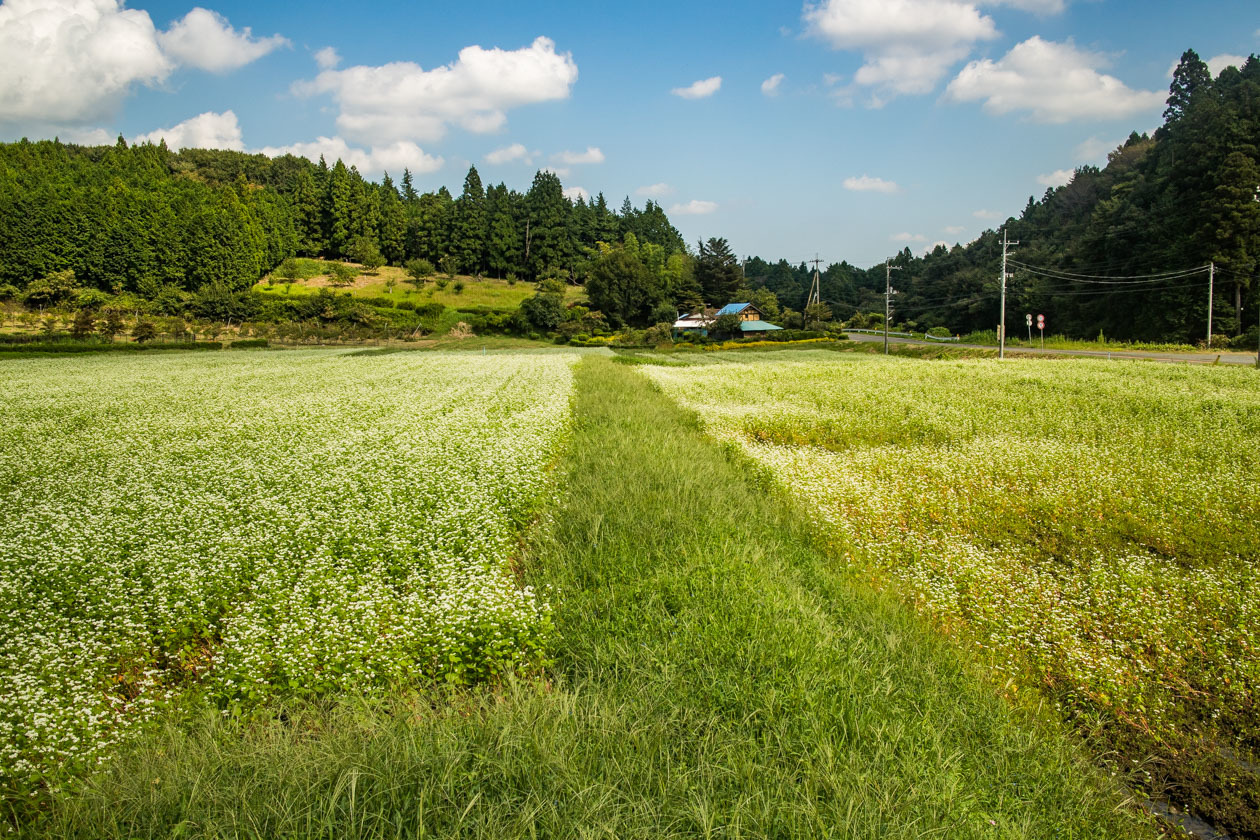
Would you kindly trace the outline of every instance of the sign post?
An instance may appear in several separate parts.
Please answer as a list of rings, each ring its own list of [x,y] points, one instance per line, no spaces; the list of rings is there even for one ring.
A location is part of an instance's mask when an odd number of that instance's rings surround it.
[[[1030,314],[1026,314],[1026,324],[1028,328],[1028,332],[1029,342],[1031,345],[1031,337],[1032,315]]]
[[[1037,314],[1037,325],[1040,332],[1042,349],[1044,349],[1044,340],[1045,318],[1043,314]]]

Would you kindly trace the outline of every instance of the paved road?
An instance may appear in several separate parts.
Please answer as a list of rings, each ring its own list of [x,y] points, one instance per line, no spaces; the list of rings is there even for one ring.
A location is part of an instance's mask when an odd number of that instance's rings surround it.
[[[1040,350],[1035,348],[1013,347],[1009,346],[1005,349],[1008,354],[1051,355],[1096,357],[1116,359],[1142,359],[1159,361],[1206,364],[1214,363],[1219,357],[1220,364],[1256,365],[1256,354],[1232,351],[1212,352],[1169,352],[1128,350],[1122,351],[1073,350]],[[961,344],[950,342],[938,342],[889,336],[889,343],[988,349],[997,349],[987,345]],[[858,333],[846,333],[848,338],[858,341],[883,343],[883,336]]]

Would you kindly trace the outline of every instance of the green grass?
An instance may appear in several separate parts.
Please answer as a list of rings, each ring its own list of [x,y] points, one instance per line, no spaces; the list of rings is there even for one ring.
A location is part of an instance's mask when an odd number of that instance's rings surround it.
[[[419,290],[407,282],[408,276],[403,268],[385,265],[374,275],[361,274],[351,286],[337,291],[348,291],[359,297],[384,297],[396,302],[411,301],[418,304],[435,302],[451,308],[486,307],[498,310],[513,310],[536,291],[535,284],[521,281],[511,285],[505,280],[486,277],[480,279],[462,274],[454,278],[465,283],[463,292],[454,292],[455,280],[450,281],[443,290],[437,287],[436,279],[445,275],[435,275]],[[297,261],[301,279],[291,284],[286,292],[286,283],[277,277],[272,284],[266,277],[253,288],[258,291],[282,296],[312,294],[327,283],[328,262],[300,257]],[[566,303],[585,299],[584,288],[577,286],[566,286]],[[395,281],[392,289],[387,282],[391,280]]]
[[[746,464],[704,436],[691,416],[664,398],[634,367],[593,356],[579,368],[574,435],[562,482],[567,494],[521,561],[523,573],[552,599],[559,642],[550,679],[459,693],[420,693],[388,703],[344,702],[296,709],[251,723],[206,716],[159,730],[73,796],[64,796],[29,834],[72,837],[548,837],[1123,838],[1155,835],[1152,826],[1125,806],[1119,792],[1085,765],[1054,725],[1030,712],[1013,712],[958,659],[956,652],[904,608],[840,573],[832,559],[817,549],[802,518],[751,478]]]

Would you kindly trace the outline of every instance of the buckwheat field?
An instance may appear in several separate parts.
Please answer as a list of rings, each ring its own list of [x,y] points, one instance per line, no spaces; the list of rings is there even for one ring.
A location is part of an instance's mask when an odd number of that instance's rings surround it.
[[[807,361],[770,355],[723,358],[722,363],[645,367],[668,394],[698,412],[710,433],[750,456],[773,484],[798,500],[854,571],[912,603],[981,657],[1005,693],[1048,700],[1083,731],[1130,764],[1161,754],[1153,766],[1130,767],[1138,784],[1152,773],[1190,784],[1237,777],[1260,745],[1256,696],[1260,673],[1260,403],[1252,370],[1092,361],[1037,362],[870,360],[822,353]]]
[[[335,350],[127,358],[35,359],[7,363],[0,398],[0,727],[0,778],[10,794],[47,786],[103,761],[134,728],[189,689],[204,693],[228,715],[274,697],[307,697],[338,691],[369,692],[419,681],[474,682],[543,665],[550,626],[549,606],[538,594],[518,585],[509,563],[520,536],[552,494],[551,469],[568,433],[573,356],[560,354],[479,355],[414,353],[363,357]]]

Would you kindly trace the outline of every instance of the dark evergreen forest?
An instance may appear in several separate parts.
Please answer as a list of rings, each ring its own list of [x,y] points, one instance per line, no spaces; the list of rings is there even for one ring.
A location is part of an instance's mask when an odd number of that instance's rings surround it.
[[[569,200],[556,174],[539,171],[523,195],[501,184],[486,187],[472,167],[457,198],[445,188],[419,193],[409,172],[374,184],[341,163],[210,150],[171,151],[163,145],[127,145],[122,139],[113,147],[84,147],[48,141],[0,144],[0,293],[38,304],[57,304],[79,287],[155,300],[178,292],[240,294],[291,255],[403,264],[420,258],[451,273],[585,283],[592,303],[616,324],[650,325],[678,311],[747,297],[792,325],[828,320],[824,312],[803,313],[812,275],[807,267],[753,257],[739,263],[723,238],[708,239],[691,251],[659,205],[609,207],[603,195]],[[1206,331],[1209,262],[1216,264],[1213,332],[1231,337],[1255,328],[1260,225],[1260,59],[1213,77],[1197,54],[1187,50],[1175,72],[1164,123],[1152,136],[1133,134],[1111,154],[1105,167],[1082,166],[1068,185],[1048,190],[1003,225],[1009,238],[1020,241],[1009,270],[1008,319],[1013,335],[1023,313],[1045,313],[1052,331],[1075,337],[1175,341],[1202,341]],[[894,322],[961,333],[993,329],[998,322],[1001,234],[988,230],[972,243],[916,256],[908,248],[896,255]],[[830,265],[821,276],[822,298],[837,321],[883,310],[884,264],[862,270],[844,261]]]

